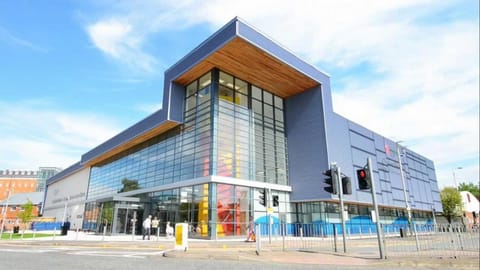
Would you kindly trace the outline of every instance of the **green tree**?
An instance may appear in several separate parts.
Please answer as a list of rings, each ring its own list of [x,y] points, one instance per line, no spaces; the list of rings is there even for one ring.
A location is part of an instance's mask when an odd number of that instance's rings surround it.
[[[137,180],[131,180],[127,178],[124,178],[122,181],[122,183],[123,187],[119,190],[119,193],[125,192],[133,190],[139,189],[139,185]]]
[[[441,194],[440,194],[443,210],[444,215],[447,219],[450,224],[452,220],[452,218],[457,217],[462,215],[462,210],[463,208],[462,201],[460,193],[456,188],[452,187],[445,187],[441,192]]]
[[[17,216],[21,221],[24,225],[23,229],[23,233],[24,233],[26,226],[26,224],[32,220],[33,216],[33,204],[29,199],[22,207],[23,211],[19,212]]]
[[[458,187],[458,190],[461,191],[468,191],[472,193],[476,198],[480,200],[480,185],[476,185],[472,183],[460,183]]]

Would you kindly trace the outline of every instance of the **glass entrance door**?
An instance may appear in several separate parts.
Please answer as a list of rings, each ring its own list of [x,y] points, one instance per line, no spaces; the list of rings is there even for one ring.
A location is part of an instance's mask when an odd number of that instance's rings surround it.
[[[135,228],[135,234],[141,234],[141,226],[143,215],[143,210],[140,205],[136,204],[132,204],[123,202],[117,202],[115,206],[114,221],[112,228],[112,234],[132,234],[132,224]]]

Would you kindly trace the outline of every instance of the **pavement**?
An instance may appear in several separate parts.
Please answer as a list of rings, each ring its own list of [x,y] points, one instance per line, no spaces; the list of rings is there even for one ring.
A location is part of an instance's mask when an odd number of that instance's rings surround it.
[[[171,238],[151,236],[150,240],[142,240],[142,236],[120,235],[100,235],[83,232],[70,231],[64,236],[57,235],[53,237],[41,237],[32,239],[2,240],[0,244],[20,245],[59,246],[71,246],[91,248],[159,250],[164,257],[171,258],[240,261],[265,261],[277,263],[320,265],[352,266],[383,269],[392,267],[438,269],[480,269],[479,262],[479,257],[474,257],[457,259],[453,258],[396,257],[383,260],[379,259],[378,252],[360,253],[352,252],[348,253],[322,252],[304,252],[296,250],[284,251],[280,249],[264,247],[257,254],[255,242],[246,242],[242,239],[222,239],[216,240],[188,239],[188,248],[175,248],[175,239]]]

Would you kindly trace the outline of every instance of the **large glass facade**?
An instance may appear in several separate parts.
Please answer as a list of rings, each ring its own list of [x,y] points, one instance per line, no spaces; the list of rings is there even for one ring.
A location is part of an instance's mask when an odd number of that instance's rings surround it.
[[[92,167],[88,195],[88,199],[145,188],[149,188],[175,182],[211,175],[217,175],[287,185],[286,143],[284,130],[283,107],[283,100],[279,97],[237,78],[220,71],[215,70],[204,75],[190,84],[186,88],[184,123],[181,127],[167,132]],[[212,86],[212,74],[219,79]],[[212,99],[212,92],[218,93]],[[215,120],[212,126],[212,116]]]
[[[183,126],[151,139],[125,152],[91,168],[90,182],[88,193],[88,199],[140,189],[153,187],[209,175],[210,145],[210,101],[211,83],[210,72],[187,87],[187,96],[185,104],[185,122]]]
[[[140,228],[138,224],[131,224],[127,221],[134,219],[141,220],[144,214],[151,214],[160,219],[160,232],[164,231],[163,227],[167,221],[175,223],[186,221],[193,226],[192,233],[202,237],[245,235],[249,221],[265,215],[266,209],[255,200],[256,189],[242,186],[212,183],[162,190],[162,185],[213,175],[287,185],[286,158],[286,143],[284,131],[283,108],[283,99],[224,72],[214,69],[186,86],[184,105],[184,121],[183,125],[151,139],[109,159],[91,168],[87,199],[92,202],[87,204],[85,212],[86,219],[84,228],[98,230],[106,226],[108,232],[119,233],[139,232]],[[136,199],[137,204],[130,201],[101,201],[110,196],[126,192]],[[281,198],[281,212],[287,212],[288,193],[277,192]],[[146,193],[142,189],[158,187],[158,191]]]
[[[271,183],[287,185],[287,173],[286,144],[284,122],[283,99],[235,77],[221,71],[219,75],[218,98],[218,154],[217,175],[253,180]]]

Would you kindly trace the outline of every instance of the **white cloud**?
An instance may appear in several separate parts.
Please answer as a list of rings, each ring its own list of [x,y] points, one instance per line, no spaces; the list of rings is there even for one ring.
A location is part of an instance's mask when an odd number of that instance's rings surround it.
[[[478,183],[479,143],[479,95],[479,41],[478,18],[468,19],[452,12],[459,4],[467,8],[468,3],[456,1],[413,0],[409,1],[256,1],[252,0],[238,1],[212,0],[206,4],[202,1],[180,0],[172,2],[151,0],[140,4],[127,1],[114,13],[94,24],[110,24],[112,34],[106,35],[108,42],[96,43],[101,50],[115,52],[126,48],[127,53],[142,52],[142,45],[149,36],[166,28],[173,29],[206,23],[215,30],[235,16],[241,17],[320,68],[325,65],[347,72],[346,77],[331,77],[333,85],[342,85],[332,90],[335,111],[385,136],[404,141],[415,151],[432,159],[437,167],[437,176],[441,187],[452,182],[451,167],[464,166],[465,179]],[[360,64],[367,64],[370,74],[348,72]],[[479,9],[473,0],[470,9]],[[115,21],[123,22],[116,26]]]
[[[79,160],[81,155],[116,134],[119,130],[111,120],[97,115],[67,113],[60,110],[53,109],[47,104],[41,105],[41,102],[0,103],[0,147],[1,151],[0,164],[4,169],[36,169],[40,166],[53,166],[65,168]]]
[[[144,36],[140,33],[133,31],[133,27],[130,23],[115,19],[110,19],[105,21],[100,21],[87,27],[87,31],[94,45],[107,55],[124,63],[133,68],[142,70],[148,72],[152,72],[156,63],[155,58],[148,54],[142,51],[142,45],[144,41]]]
[[[13,46],[25,47],[34,51],[44,53],[48,51],[48,50],[37,45],[27,40],[18,37],[9,32],[8,30],[2,27],[0,27],[0,42],[4,42]]]

